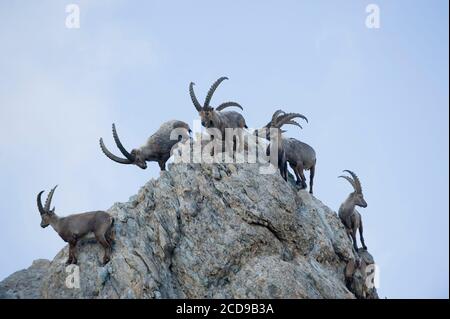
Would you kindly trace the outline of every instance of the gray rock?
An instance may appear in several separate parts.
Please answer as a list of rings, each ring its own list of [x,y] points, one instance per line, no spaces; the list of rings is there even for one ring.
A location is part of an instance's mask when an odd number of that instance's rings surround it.
[[[40,291],[43,278],[46,276],[50,264],[49,260],[42,259],[34,260],[30,267],[26,269],[15,272],[0,283],[0,299],[36,299],[42,297]]]
[[[349,260],[356,260],[351,243],[336,213],[305,191],[285,182],[278,174],[270,175],[260,174],[258,164],[233,165],[211,164],[174,164],[156,180],[150,180],[128,203],[115,203],[108,212],[115,217],[115,242],[111,260],[104,268],[100,263],[103,249],[89,238],[80,242],[78,250],[80,288],[68,288],[65,281],[69,275],[64,264],[68,256],[68,247],[61,250],[49,265],[38,271],[34,265],[27,270],[11,275],[0,284],[0,295],[5,298],[26,297],[41,298],[356,298],[345,286],[344,269]]]

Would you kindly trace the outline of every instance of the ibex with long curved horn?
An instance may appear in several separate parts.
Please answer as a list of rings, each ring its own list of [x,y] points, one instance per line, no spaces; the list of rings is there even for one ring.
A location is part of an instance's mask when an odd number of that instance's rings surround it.
[[[203,104],[202,106],[196,97],[193,87],[195,85],[192,81],[189,86],[189,91],[191,99],[201,118],[201,123],[206,129],[210,129],[214,128],[219,130],[223,141],[226,137],[226,129],[238,129],[237,136],[239,140],[239,151],[244,150],[244,138],[243,129],[247,127],[244,117],[239,113],[235,111],[229,111],[223,112],[224,109],[228,107],[237,107],[243,110],[242,106],[235,102],[226,102],[221,104],[215,108],[210,105],[212,97],[217,88],[223,81],[229,79],[226,77],[221,77],[213,83],[208,92]],[[228,142],[232,143],[232,140]]]
[[[60,217],[55,214],[55,207],[50,209],[52,198],[57,185],[49,192],[44,207],[42,204],[41,197],[44,191],[39,192],[37,196],[37,204],[41,217],[41,227],[44,228],[50,224],[64,241],[69,243],[69,257],[66,264],[77,264],[76,247],[78,240],[90,233],[94,234],[96,239],[104,248],[104,253],[103,264],[106,264],[110,259],[112,248],[112,228],[114,220],[107,212],[101,211],[96,211],[70,215],[66,217]]]
[[[279,153],[284,152],[286,160],[294,172],[297,178],[296,183],[301,184],[303,188],[307,188],[306,179],[303,172],[305,170],[310,170],[310,193],[313,194],[313,181],[315,172],[316,160],[316,155],[314,149],[309,145],[294,138],[286,138],[281,135],[286,132],[280,128],[286,124],[294,125],[303,128],[300,124],[293,119],[297,118],[301,118],[308,122],[308,120],[304,115],[297,113],[287,113],[281,110],[277,110],[273,115],[271,121],[262,128],[266,130],[266,138],[270,140],[270,128],[276,128],[278,133],[275,137],[278,141]],[[287,168],[285,164],[280,162],[278,163],[285,171],[285,176],[281,175],[287,180]],[[261,130],[258,130],[256,134],[261,135]],[[283,155],[279,155],[279,157],[283,157]]]
[[[365,244],[363,236],[363,228],[362,219],[360,214],[355,208],[355,206],[363,207],[364,208],[368,206],[364,198],[360,181],[356,174],[354,172],[347,170],[343,171],[349,173],[351,177],[343,175],[338,176],[347,180],[352,186],[354,190],[339,208],[339,216],[346,229],[349,236],[351,237],[355,251],[358,252],[356,237],[357,230],[359,230],[361,245],[362,243],[363,249],[367,250],[367,246]]]
[[[270,153],[271,145],[276,145],[277,149],[278,163],[278,167],[280,171],[281,176],[287,181],[287,154],[285,149],[283,140],[284,140],[282,133],[286,132],[281,129],[283,125],[288,124],[295,125],[301,127],[301,125],[293,119],[297,118],[301,118],[308,121],[304,115],[297,113],[286,113],[282,110],[278,110],[274,112],[274,113],[270,122],[267,123],[263,128],[258,130],[253,133],[260,137],[264,137],[272,144],[267,147],[267,156]]]
[[[116,162],[122,164],[133,164],[143,169],[147,169],[147,161],[155,161],[159,164],[161,171],[165,171],[165,165],[167,161],[171,156],[175,145],[179,142],[183,142],[190,138],[189,134],[191,130],[188,124],[182,121],[172,120],[162,124],[156,132],[148,138],[146,144],[129,152],[125,148],[122,144],[119,138],[114,123],[112,126],[113,137],[117,146],[125,158],[118,157],[110,152],[105,146],[102,138],[100,138],[100,146],[103,152],[107,157]]]

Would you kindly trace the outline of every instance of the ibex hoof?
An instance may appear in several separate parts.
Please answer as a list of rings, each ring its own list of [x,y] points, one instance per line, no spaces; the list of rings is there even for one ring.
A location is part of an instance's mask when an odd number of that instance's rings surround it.
[[[367,251],[367,245],[366,247],[364,244],[363,249]]]
[[[110,260],[110,258],[105,257],[103,260],[103,265],[106,265]]]

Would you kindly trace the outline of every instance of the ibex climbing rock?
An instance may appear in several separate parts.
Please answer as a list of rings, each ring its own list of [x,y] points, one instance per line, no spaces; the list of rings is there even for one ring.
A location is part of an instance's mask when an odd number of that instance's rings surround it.
[[[102,138],[100,138],[100,146],[103,152],[107,157],[116,162],[122,164],[133,164],[143,169],[147,169],[147,161],[154,161],[158,162],[161,171],[165,171],[166,163],[171,156],[174,148],[178,142],[184,142],[190,138],[189,134],[191,130],[188,124],[182,121],[172,120],[162,124],[156,132],[148,138],[146,144],[129,152],[125,148],[122,144],[119,138],[114,123],[112,126],[113,137],[117,146],[125,158],[118,157],[110,152],[105,145]]]
[[[238,144],[240,148],[239,151],[243,151],[244,145],[244,138],[243,129],[247,127],[244,117],[239,113],[235,111],[228,111],[224,112],[223,110],[228,107],[237,107],[243,110],[242,106],[235,102],[226,102],[221,104],[215,108],[210,105],[212,97],[217,88],[223,81],[229,79],[226,77],[221,77],[212,84],[207,94],[203,105],[198,101],[194,92],[194,84],[192,81],[189,86],[189,91],[191,99],[201,118],[202,126],[208,130],[214,128],[219,130],[223,140],[225,140],[226,134],[226,129],[238,129],[237,136],[239,140]],[[234,141],[225,141],[231,143]],[[231,147],[234,145],[228,145]]]
[[[309,170],[310,176],[309,193],[313,194],[313,186],[317,160],[315,150],[309,145],[294,138],[283,138],[282,142],[286,155],[287,161],[294,172],[297,180],[296,181],[297,184],[301,185],[302,188],[307,188],[306,179],[304,174],[304,170]]]
[[[344,178],[353,186],[354,192],[350,193],[346,200],[340,206],[338,214],[347,231],[348,235],[351,237],[355,251],[358,252],[357,242],[356,237],[356,233],[359,229],[360,238],[363,249],[367,250],[367,246],[365,244],[363,236],[363,228],[362,219],[360,214],[355,208],[355,206],[363,207],[364,208],[368,206],[364,198],[360,181],[357,175],[353,172],[348,170],[343,171],[349,173],[351,177],[343,175],[339,176],[340,178]]]
[[[281,139],[283,148],[286,155],[286,159],[293,171],[296,177],[296,183],[303,188],[307,188],[306,179],[304,174],[304,170],[310,170],[310,188],[309,192],[313,194],[313,184],[317,159],[316,158],[316,154],[313,148],[307,144],[300,141],[294,138],[286,138],[282,137]],[[282,110],[278,110],[274,114],[271,121],[277,123],[281,118],[282,123],[295,125],[302,129],[301,125],[292,119],[296,117],[301,117],[307,122],[308,122],[307,118],[300,114],[296,113],[286,113]],[[268,125],[270,125],[269,121]]]
[[[376,271],[375,267],[375,263],[371,254],[367,250],[360,248],[357,252],[357,260],[352,259],[347,262],[344,272],[346,286],[350,291],[354,293],[357,298],[370,299],[378,299],[378,297],[374,283],[372,280],[368,280],[368,276],[370,275],[374,276]]]
[[[253,133],[260,137],[264,137],[272,144],[277,146],[278,166],[281,175],[287,182],[287,154],[284,146],[282,133],[286,132],[281,129],[283,125],[288,124],[295,125],[301,127],[301,125],[293,119],[297,118],[301,118],[308,121],[304,115],[297,113],[286,113],[281,110],[276,110],[272,116],[272,118],[263,128],[258,130]],[[269,155],[271,146],[269,145],[267,148],[267,155]]]
[[[112,238],[112,228],[114,220],[107,212],[101,211],[96,211],[70,215],[66,217],[60,217],[55,214],[55,207],[50,208],[53,195],[57,186],[56,186],[49,192],[44,207],[42,204],[41,197],[44,191],[39,192],[37,196],[37,204],[41,217],[41,227],[44,228],[50,225],[59,235],[64,241],[69,243],[69,257],[66,264],[77,264],[76,248],[77,242],[82,238],[90,233],[94,233],[96,240],[104,247],[104,253],[103,264],[106,264],[110,259],[113,241]]]
[[[265,130],[266,139],[276,140],[278,144],[278,152],[279,160],[278,164],[280,169],[281,174],[287,181],[287,167],[286,162],[289,163],[295,174],[297,179],[297,184],[301,184],[303,188],[306,188],[306,179],[302,170],[310,170],[310,193],[313,193],[313,181],[315,172],[316,156],[314,149],[308,145],[293,138],[286,138],[281,134],[286,132],[280,128],[287,123],[302,128],[300,124],[293,119],[297,118],[301,118],[308,122],[308,120],[304,115],[297,113],[287,113],[281,110],[277,110],[273,115],[271,121],[268,123],[261,129],[255,132],[258,136],[262,136],[262,130]],[[274,136],[270,136],[270,128],[276,128],[278,133]]]

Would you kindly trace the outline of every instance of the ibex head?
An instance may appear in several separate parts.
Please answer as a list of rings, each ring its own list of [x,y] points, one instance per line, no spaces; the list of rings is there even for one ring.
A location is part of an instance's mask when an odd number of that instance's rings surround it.
[[[237,107],[243,110],[242,106],[235,102],[226,102],[221,104],[215,108],[210,106],[211,99],[215,91],[222,81],[229,79],[226,77],[221,77],[213,83],[208,92],[204,102],[203,107],[199,102],[196,97],[193,87],[195,85],[192,81],[189,86],[189,91],[191,99],[193,103],[201,118],[202,127],[203,126],[207,128],[216,127],[216,123],[218,122],[218,116],[216,111],[220,111],[228,107]]]
[[[283,130],[282,131],[281,127],[286,124],[294,125],[303,128],[300,124],[293,119],[298,118],[303,118],[308,124],[308,119],[304,115],[297,113],[287,113],[281,110],[274,111],[274,113],[270,122],[269,122],[261,129],[257,130],[252,134],[265,138],[270,141],[270,129],[273,128],[278,129],[282,133],[287,132]]]
[[[344,172],[348,172],[352,177],[342,175],[338,177],[346,179],[352,186],[354,188],[354,192],[350,194],[356,206],[363,207],[363,208],[367,207],[367,203],[364,198],[360,181],[357,175],[353,172],[348,170],[344,170]]]
[[[48,226],[52,217],[55,216],[55,206],[51,209],[50,209],[52,197],[57,186],[57,184],[49,193],[46,200],[45,205],[44,207],[42,204],[41,197],[44,192],[44,191],[39,192],[37,196],[37,204],[41,217],[41,227],[44,228]]]
[[[109,158],[114,161],[118,163],[125,164],[133,164],[143,169],[147,169],[147,164],[144,155],[140,149],[134,149],[129,153],[123,146],[119,138],[114,124],[112,124],[113,137],[117,146],[121,152],[125,157],[125,159],[120,157],[116,156],[109,151],[104,144],[102,138],[100,138],[100,146],[104,154]]]

